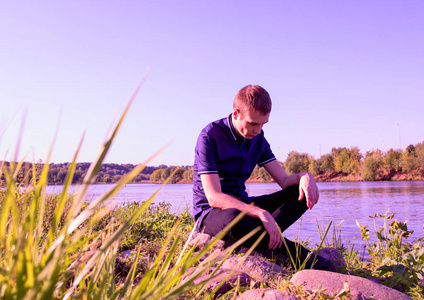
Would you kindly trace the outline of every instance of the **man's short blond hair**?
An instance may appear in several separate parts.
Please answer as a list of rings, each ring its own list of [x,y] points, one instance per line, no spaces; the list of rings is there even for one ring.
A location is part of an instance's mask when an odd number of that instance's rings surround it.
[[[242,111],[248,110],[252,108],[257,111],[264,115],[270,113],[272,105],[271,99],[268,93],[265,89],[258,85],[249,85],[242,88],[236,95],[233,102],[233,108],[236,108]]]

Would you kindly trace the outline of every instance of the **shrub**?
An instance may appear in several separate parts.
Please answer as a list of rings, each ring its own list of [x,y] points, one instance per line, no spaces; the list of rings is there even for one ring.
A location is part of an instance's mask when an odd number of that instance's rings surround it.
[[[367,152],[367,153],[364,159],[363,168],[361,175],[363,180],[368,181],[372,181],[376,180],[377,172],[377,170],[383,167],[384,165],[384,158],[381,151],[379,150],[375,150],[377,151]]]
[[[296,174],[302,172],[307,172],[309,167],[309,158],[307,154],[305,153],[300,153],[293,151],[291,151],[288,155],[287,159],[284,163],[284,167],[288,174]]]

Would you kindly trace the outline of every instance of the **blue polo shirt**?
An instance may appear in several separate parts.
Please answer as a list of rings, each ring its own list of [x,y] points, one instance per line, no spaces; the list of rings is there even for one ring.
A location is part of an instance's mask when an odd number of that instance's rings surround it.
[[[239,135],[234,128],[232,123],[231,114],[226,118],[218,120],[207,125],[201,132],[198,138],[195,150],[195,156],[193,178],[193,211],[192,213],[194,220],[199,220],[197,230],[201,228],[203,219],[212,209],[209,205],[208,201],[203,190],[200,175],[205,174],[218,174],[220,179],[222,192],[233,196],[245,202],[249,201],[246,191],[245,182],[250,176],[256,165],[262,166],[271,161],[276,159],[270,148],[269,144],[265,138],[263,131],[252,139],[246,139]]]

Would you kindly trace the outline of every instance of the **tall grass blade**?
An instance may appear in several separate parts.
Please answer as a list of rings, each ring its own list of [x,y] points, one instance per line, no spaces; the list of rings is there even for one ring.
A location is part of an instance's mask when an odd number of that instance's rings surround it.
[[[138,209],[126,222],[125,222],[113,233],[109,240],[105,242],[99,250],[92,256],[78,276],[76,278],[73,284],[63,299],[68,299],[73,291],[80,283],[85,277],[96,262],[100,255],[104,252],[122,235],[124,231],[128,229],[131,224],[140,216],[143,211],[147,209],[147,208],[159,192],[163,186],[163,185]],[[145,166],[140,165],[141,168]]]
[[[122,292],[123,298],[128,294],[130,294],[132,290],[132,284],[134,280],[136,272],[138,260],[139,260],[140,254],[141,246],[138,246],[137,251],[135,258],[135,260],[129,272],[122,288]]]
[[[18,161],[20,146],[23,135],[25,125],[26,117],[26,111],[24,111],[22,118],[20,127],[17,141],[15,149],[15,153],[14,155],[13,162],[17,162]],[[12,171],[13,173],[13,168]]]
[[[330,221],[329,225],[328,225],[326,230],[322,238],[321,239],[320,243],[317,249],[312,263],[311,268],[315,265],[318,253],[321,248],[322,248],[324,240],[325,240],[329,230],[330,229],[333,222],[334,221]],[[307,259],[306,261],[305,259],[304,264],[306,264]]]
[[[104,143],[97,156],[97,157],[91,165],[83,181],[82,189],[76,202],[76,205],[74,211],[74,216],[77,214],[83,203],[88,192],[88,188],[93,182],[96,175],[99,171],[104,160],[118,131],[121,126],[126,115],[129,109],[140,89],[143,84],[147,78],[150,69],[149,68],[135,91],[123,112],[118,122]]]
[[[190,233],[186,243],[185,244],[175,264],[178,265],[182,258],[184,253],[185,253],[187,248],[189,244],[189,242],[192,238],[195,231],[196,231],[198,220],[197,220],[193,226],[193,227]]]
[[[162,276],[157,276],[160,272],[160,265],[156,259],[150,270],[146,272],[137,287],[131,295],[131,299],[155,299],[165,297],[175,297],[182,294],[195,287],[204,285],[214,277],[203,281],[193,286],[194,280],[200,276],[216,262],[217,257],[213,258],[210,256],[196,267],[196,271],[189,275],[185,274],[186,270],[198,263],[200,258],[204,256],[217,242],[223,238],[228,230],[246,214],[243,212],[220,233],[213,239],[201,250],[193,256],[196,245],[193,245],[187,254],[183,256],[179,263],[174,265],[172,269]],[[226,250],[223,255],[230,253],[242,243],[257,232],[253,232]],[[169,251],[168,256],[173,257],[176,253]],[[180,282],[183,277],[187,277],[184,282]],[[165,251],[166,243],[161,250]]]

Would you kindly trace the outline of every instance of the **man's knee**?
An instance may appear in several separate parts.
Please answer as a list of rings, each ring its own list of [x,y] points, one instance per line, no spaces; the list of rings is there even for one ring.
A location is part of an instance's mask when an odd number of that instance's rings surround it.
[[[213,236],[217,234],[222,230],[236,218],[241,212],[240,210],[234,208],[224,209],[225,210],[218,209],[214,209],[206,215],[203,221],[202,230],[205,233],[209,234]]]
[[[224,215],[226,219],[230,219],[232,220],[234,219],[242,213],[241,211],[235,208],[230,208],[222,210],[222,214]]]
[[[298,199],[299,195],[299,185],[295,185],[288,187],[283,190],[290,196],[290,198],[294,198]]]
[[[299,185],[293,185],[286,189],[285,189],[289,195],[288,198],[293,201],[299,201],[300,192],[299,191]],[[306,195],[304,195],[300,202],[304,202],[305,206],[306,204]]]

